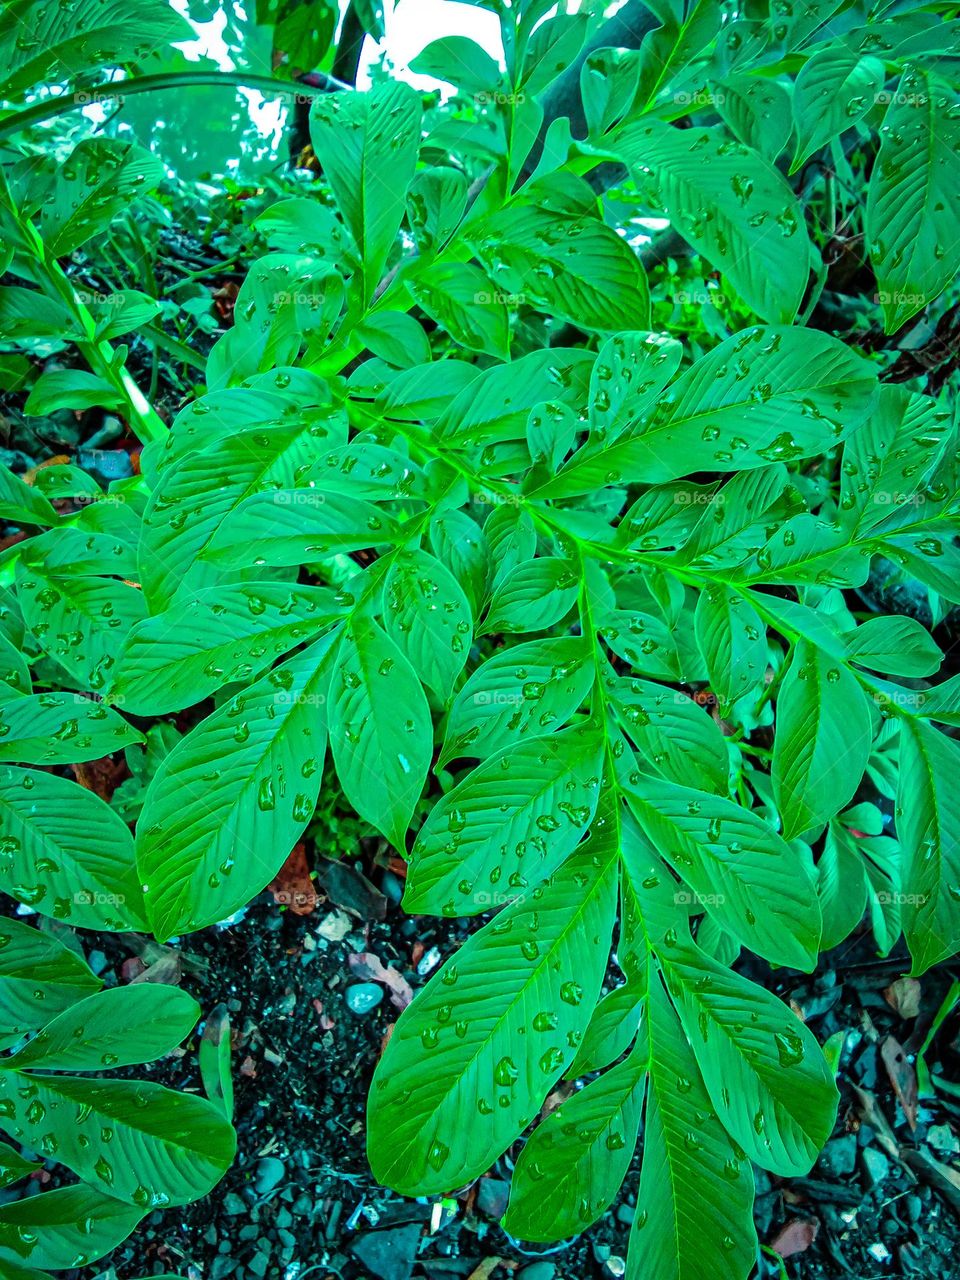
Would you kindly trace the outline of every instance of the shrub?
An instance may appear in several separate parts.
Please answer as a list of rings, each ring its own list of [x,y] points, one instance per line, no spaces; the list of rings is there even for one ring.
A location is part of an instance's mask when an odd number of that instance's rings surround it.
[[[82,927],[148,927],[163,940],[227,918],[269,883],[313,816],[326,767],[359,815],[407,855],[407,911],[488,918],[398,1020],[370,1091],[369,1156],[376,1177],[408,1195],[444,1194],[474,1180],[530,1126],[561,1079],[582,1083],[523,1143],[504,1227],[537,1242],[581,1232],[608,1207],[629,1168],[643,1117],[643,1159],[630,1261],[632,1276],[746,1277],[756,1257],[751,1162],[782,1176],[808,1171],[836,1119],[835,1075],[810,1031],[780,999],[735,969],[740,950],[806,973],[868,913],[882,954],[904,933],[917,975],[958,949],[957,742],[942,729],[960,723],[956,678],[929,688],[943,655],[916,617],[865,613],[856,598],[882,559],[923,590],[931,623],[957,601],[957,456],[952,411],[916,378],[898,384],[883,336],[955,299],[959,106],[942,52],[957,23],[906,5],[871,15],[830,5],[725,20],[721,5],[670,6],[638,52],[599,48],[582,65],[583,139],[555,119],[536,158],[545,90],[582,48],[589,17],[491,1],[504,31],[505,73],[476,47],[437,43],[428,56],[464,90],[451,112],[396,81],[316,97],[311,137],[334,208],[311,191],[270,204],[257,225],[273,250],[252,264],[236,299],[235,322],[209,355],[205,390],[167,428],[136,388],[113,341],[152,318],[150,300],[133,293],[110,308],[84,302],[60,264],[163,175],[155,160],[126,139],[84,139],[62,166],[8,163],[2,204],[7,268],[23,282],[0,289],[0,321],[16,342],[73,341],[92,371],[45,372],[31,387],[28,413],[98,404],[119,410],[144,439],[140,476],[102,490],[73,466],[47,467],[32,486],[6,472],[0,511],[30,535],[4,553],[2,758],[3,888],[40,912]],[[145,794],[134,841],[97,798],[41,767],[93,760],[140,739],[138,726],[213,698],[217,706],[165,755]],[[858,268],[877,288],[858,300],[877,340],[827,319],[828,263],[838,247],[837,206],[865,244]],[[723,281],[706,284],[685,267],[649,282],[636,250],[644,216],[661,213]],[[615,199],[601,200],[587,179],[607,160],[628,167]],[[57,70],[15,53],[9,97]],[[623,980],[603,995],[613,946]],[[121,46],[99,60],[124,65],[134,54]]]

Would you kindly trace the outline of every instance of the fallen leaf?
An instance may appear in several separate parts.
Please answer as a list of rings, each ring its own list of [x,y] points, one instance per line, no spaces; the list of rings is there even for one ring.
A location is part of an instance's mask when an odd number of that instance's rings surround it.
[[[915,1068],[908,1060],[903,1048],[893,1036],[887,1036],[881,1046],[881,1058],[895,1092],[911,1130],[916,1130],[918,1102],[918,1088]]]
[[[148,965],[139,973],[130,980],[131,984],[152,983],[179,985],[182,975],[182,971],[179,954],[174,953],[160,957],[157,961]]]
[[[321,859],[317,863],[317,878],[332,902],[342,908],[355,913],[363,920],[382,920],[386,917],[387,899],[365,876],[347,863]]]
[[[805,1252],[816,1239],[819,1231],[819,1221],[809,1219],[793,1219],[784,1226],[770,1243],[770,1247],[784,1258]]]
[[[320,901],[310,875],[303,842],[298,842],[287,858],[276,877],[268,886],[277,904],[286,906],[296,915],[309,915]]]
[[[921,984],[916,978],[902,977],[897,979],[887,988],[882,992],[887,1002],[902,1019],[912,1019],[918,1017],[920,1006]]]
[[[467,1280],[489,1280],[495,1270],[503,1264],[504,1260],[500,1257],[495,1255],[485,1258],[470,1274]]]
[[[405,1009],[413,997],[413,991],[408,982],[398,970],[384,965],[377,956],[369,952],[351,953],[347,959],[352,971],[363,980],[379,982],[391,991],[391,1002],[399,1009]]]
[[[242,1061],[239,1068],[240,1075],[250,1078],[256,1078],[257,1073],[256,1066],[254,1059],[248,1055]]]
[[[328,914],[316,929],[317,934],[327,940],[336,942],[342,940],[353,927],[353,922],[347,914],[338,908]]]

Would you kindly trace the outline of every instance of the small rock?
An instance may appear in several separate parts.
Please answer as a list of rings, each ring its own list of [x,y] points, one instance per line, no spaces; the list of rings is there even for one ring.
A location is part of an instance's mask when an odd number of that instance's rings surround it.
[[[556,1266],[552,1263],[545,1261],[539,1261],[525,1267],[517,1276],[517,1280],[554,1280],[556,1273]]]
[[[948,1125],[934,1125],[928,1130],[927,1141],[930,1147],[942,1155],[956,1155],[960,1149],[960,1143]]]
[[[610,1257],[612,1253],[612,1248],[609,1244],[601,1243],[593,1243],[592,1250],[594,1259],[601,1264],[606,1262]]]
[[[257,1193],[262,1195],[268,1193],[282,1182],[286,1174],[284,1163],[275,1157],[263,1157],[257,1164],[254,1187]]]
[[[619,1205],[616,1211],[616,1217],[618,1221],[626,1225],[631,1225],[634,1220],[636,1211],[634,1206],[624,1203]]]
[[[604,1274],[618,1279],[626,1274],[626,1264],[624,1259],[618,1255],[611,1255],[606,1261],[603,1268]]]
[[[888,1177],[890,1167],[888,1158],[881,1152],[875,1148],[867,1148],[862,1152],[863,1160],[868,1182],[871,1188],[879,1185]]]
[[[348,1007],[356,1016],[362,1016],[370,1012],[380,1004],[383,998],[384,991],[378,984],[369,982],[350,985],[346,990],[345,999]]]
[[[904,1209],[906,1216],[912,1224],[918,1221],[922,1213],[923,1203],[919,1196],[915,1194],[909,1194],[904,1199]]]
[[[485,1177],[480,1179],[477,1196],[477,1205],[484,1214],[497,1221],[502,1217],[506,1210],[509,1193],[509,1184],[505,1181],[499,1179]]]
[[[349,1247],[351,1254],[379,1280],[408,1280],[412,1271],[422,1227],[415,1223],[400,1228],[367,1233],[357,1238]]]
[[[856,1136],[851,1134],[834,1139],[827,1143],[818,1161],[820,1167],[824,1173],[836,1177],[850,1174],[854,1171],[856,1156]]]

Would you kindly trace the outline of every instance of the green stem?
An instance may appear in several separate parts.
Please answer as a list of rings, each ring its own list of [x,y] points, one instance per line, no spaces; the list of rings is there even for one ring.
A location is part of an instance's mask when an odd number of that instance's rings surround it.
[[[328,76],[322,86],[315,86],[242,72],[196,71],[157,74],[135,77],[120,81],[108,81],[78,92],[62,94],[10,114],[0,122],[0,140],[46,121],[79,109],[93,101],[116,100],[143,93],[200,86],[256,89],[265,95],[277,97],[317,97],[334,90],[350,88]]]

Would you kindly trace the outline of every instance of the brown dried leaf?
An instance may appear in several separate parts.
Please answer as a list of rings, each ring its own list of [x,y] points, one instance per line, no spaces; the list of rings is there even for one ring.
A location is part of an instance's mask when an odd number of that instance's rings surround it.
[[[786,1223],[771,1242],[770,1247],[784,1258],[805,1252],[817,1238],[820,1223],[816,1220],[806,1219],[794,1219]]]
[[[899,1100],[911,1130],[916,1130],[918,1102],[918,1086],[915,1068],[908,1060],[903,1048],[893,1036],[886,1036],[881,1047],[881,1058],[896,1095]]]
[[[905,976],[897,979],[887,988],[883,992],[884,998],[901,1019],[912,1019],[918,1016],[920,1007],[921,985],[917,979]]]

